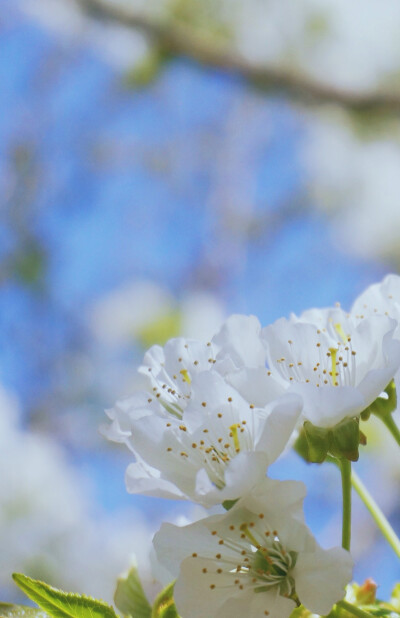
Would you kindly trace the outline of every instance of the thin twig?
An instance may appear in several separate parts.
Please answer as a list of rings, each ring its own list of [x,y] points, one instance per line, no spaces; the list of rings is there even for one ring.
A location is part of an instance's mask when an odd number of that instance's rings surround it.
[[[77,4],[89,14],[96,17],[117,22],[127,27],[141,30],[167,52],[189,58],[201,64],[237,74],[252,83],[273,93],[285,95],[301,103],[312,104],[334,104],[351,111],[373,111],[385,113],[393,113],[400,112],[400,93],[392,92],[358,92],[332,86],[282,68],[252,63],[234,51],[201,36],[185,26],[179,24],[157,20],[116,3],[105,0],[74,0]]]

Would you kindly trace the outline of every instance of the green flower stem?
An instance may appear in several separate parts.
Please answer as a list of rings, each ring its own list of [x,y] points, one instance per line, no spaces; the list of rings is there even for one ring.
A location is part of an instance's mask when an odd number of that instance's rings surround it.
[[[400,559],[400,540],[396,534],[388,521],[378,505],[368,491],[357,474],[353,470],[351,474],[351,482],[353,487],[358,494],[373,518],[378,527],[385,538],[391,546],[395,553]]]
[[[400,446],[400,431],[395,422],[393,418],[392,414],[387,414],[383,415],[379,415],[378,418],[383,422],[390,432],[396,441],[399,446]]]
[[[371,618],[372,614],[361,609],[344,600],[342,600],[336,604],[338,608],[339,607],[356,616],[360,618]]]
[[[351,530],[351,462],[344,458],[340,458],[339,463],[341,472],[342,486],[342,547],[350,552]]]

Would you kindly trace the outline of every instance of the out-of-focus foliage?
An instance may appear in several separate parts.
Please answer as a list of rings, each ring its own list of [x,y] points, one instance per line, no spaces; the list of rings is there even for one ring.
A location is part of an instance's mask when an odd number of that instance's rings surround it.
[[[12,599],[16,596],[9,576],[12,571],[23,570],[38,578],[79,591],[101,596],[111,600],[115,578],[129,563],[133,554],[137,556],[147,583],[151,580],[149,568],[148,547],[157,525],[149,523],[135,509],[108,515],[95,502],[91,481],[69,461],[67,454],[49,435],[23,430],[18,421],[18,404],[2,389],[0,401],[0,451],[0,540],[2,549],[0,559],[0,587],[3,598]]]
[[[267,65],[311,77],[321,84],[345,89],[351,93],[365,93],[382,90],[399,95],[400,56],[397,44],[400,28],[399,4],[394,0],[386,0],[378,6],[373,2],[346,3],[339,0],[331,0],[323,5],[313,0],[303,0],[295,4],[278,0],[240,2],[236,0],[198,2],[194,0],[165,0],[157,3],[132,2],[124,5],[170,25],[183,25],[191,32],[208,37],[213,44],[221,44],[254,63]],[[336,105],[317,105],[304,121],[308,131],[303,146],[302,160],[314,208],[325,210],[335,223],[337,245],[362,256],[372,255],[399,261],[397,236],[400,187],[397,174],[400,137],[395,114],[368,108],[358,112],[338,110]],[[147,84],[158,75],[166,60],[154,41],[145,56],[130,72],[130,83],[135,86]],[[274,95],[267,86],[263,96]]]

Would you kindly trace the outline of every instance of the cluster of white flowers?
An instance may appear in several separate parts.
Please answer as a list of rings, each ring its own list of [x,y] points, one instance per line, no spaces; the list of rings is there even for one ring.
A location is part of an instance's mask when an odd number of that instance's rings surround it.
[[[228,512],[210,516],[183,528],[164,523],[153,542],[159,561],[176,577],[175,602],[181,618],[242,616],[245,612],[253,618],[286,618],[299,602],[315,613],[326,614],[344,595],[344,587],[351,579],[352,561],[349,552],[339,547],[325,550],[319,546],[304,522],[302,504],[306,489],[300,482],[272,480],[265,476],[268,468],[299,432],[306,421],[322,431],[333,429],[348,419],[355,419],[378,398],[396,375],[400,366],[400,277],[391,274],[381,284],[370,287],[356,300],[349,313],[337,306],[325,309],[312,309],[262,328],[256,316],[230,316],[212,340],[204,343],[182,338],[172,339],[164,347],[154,346],[146,353],[141,371],[148,379],[148,391],[138,393],[107,411],[111,423],[103,426],[102,431],[109,440],[125,443],[137,460],[128,467],[126,481],[128,492],[192,500],[205,506],[223,505]]]

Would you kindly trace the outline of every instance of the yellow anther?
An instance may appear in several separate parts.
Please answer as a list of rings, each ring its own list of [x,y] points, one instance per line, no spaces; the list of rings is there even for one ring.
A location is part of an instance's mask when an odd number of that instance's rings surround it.
[[[337,385],[336,376],[337,378],[336,363],[336,359],[337,351],[339,351],[335,348],[330,348],[329,350],[331,354],[332,370],[330,373],[332,380],[332,385],[335,386]]]
[[[232,424],[234,425],[230,426],[231,433],[236,451],[239,452],[240,450],[240,444],[238,436],[238,429],[240,428],[240,424]]]
[[[333,324],[336,331],[339,335],[343,343],[346,344],[348,343],[348,338],[345,333],[340,323]]]
[[[189,384],[191,384],[191,379],[187,370],[185,369],[180,370],[180,372],[182,376],[184,381],[188,383]]]

